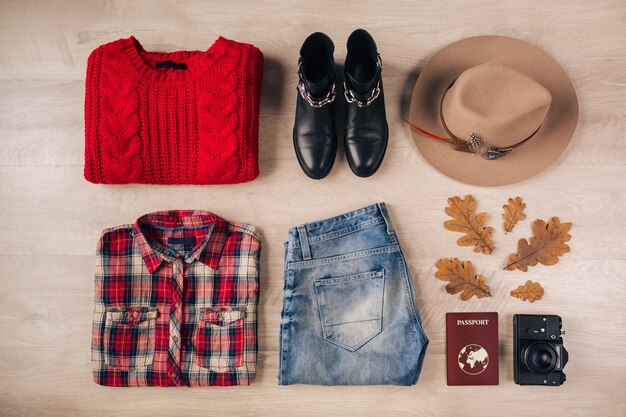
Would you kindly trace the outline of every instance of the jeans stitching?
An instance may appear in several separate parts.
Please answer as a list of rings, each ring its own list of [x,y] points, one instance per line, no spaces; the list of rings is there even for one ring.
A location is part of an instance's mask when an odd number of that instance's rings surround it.
[[[284,364],[287,345],[286,341],[284,340],[285,334],[284,324],[282,322],[283,317],[285,319],[286,305],[289,301],[285,299],[284,294],[288,287],[289,279],[289,271],[287,267],[289,261],[289,257],[288,246],[285,242],[285,263],[284,274],[283,297],[283,304],[281,314],[279,349],[280,349],[279,360],[279,384],[285,385],[285,373]]]
[[[372,227],[384,223],[384,219],[374,219],[365,221],[354,226],[351,226],[321,235],[311,237],[309,243],[316,243],[334,239],[340,237],[362,230],[362,229]]]
[[[377,278],[384,275],[384,268],[379,270],[364,273],[354,274],[336,277],[318,278],[314,280],[314,284],[317,285],[329,286],[370,279]]]
[[[323,325],[323,336],[325,340],[329,342],[352,352],[357,350],[366,344],[379,334],[382,333],[382,319],[375,319],[380,322],[377,329],[373,332],[364,337],[355,347],[350,346],[335,340],[330,339],[326,334]]]
[[[407,294],[407,298],[408,306],[410,312],[417,331],[418,335],[424,338],[427,338],[418,318],[418,314],[417,306],[415,300],[415,295],[412,290],[412,286],[409,281],[411,279],[409,274],[407,265],[403,254],[400,249],[399,257],[399,261],[401,265],[401,269],[403,278],[403,286]]]
[[[347,260],[357,259],[377,254],[386,253],[391,253],[399,251],[400,249],[398,245],[391,245],[384,247],[355,252],[348,254],[341,255],[325,258],[309,260],[310,261],[301,261],[291,262],[288,267],[290,268],[308,268],[322,265],[326,265],[344,261]]]
[[[362,222],[355,226],[350,226],[342,229],[317,236],[309,236],[309,245],[316,243],[319,243],[348,235],[362,230],[363,229],[379,225],[384,223],[384,219],[380,218],[376,218],[378,219],[373,219]],[[293,243],[295,244],[289,246],[289,250],[301,248],[301,244],[298,242]]]
[[[373,204],[368,206],[341,214],[334,217],[329,218],[317,221],[306,223],[305,225],[309,227],[318,227],[322,225],[331,220],[337,222],[346,222],[363,217],[368,217],[375,216],[379,214],[379,210],[377,204]]]

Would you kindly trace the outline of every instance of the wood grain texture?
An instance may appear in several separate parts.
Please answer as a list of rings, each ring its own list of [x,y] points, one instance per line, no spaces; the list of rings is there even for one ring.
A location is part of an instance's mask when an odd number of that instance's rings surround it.
[[[157,415],[306,416],[328,415],[495,416],[557,415],[580,416],[626,416],[626,303],[622,302],[626,289],[626,215],[626,99],[626,3],[622,0],[578,1],[364,1],[169,1],[17,0],[0,3],[0,416],[153,416]],[[210,209],[225,218],[257,224],[263,236],[259,339],[260,349],[258,380],[253,386],[228,389],[116,389],[97,386],[91,381],[89,349],[95,245],[102,228],[131,222],[145,212],[176,208]],[[205,49],[219,35],[257,45],[266,58],[261,112],[260,177],[252,183],[230,186],[97,186],[82,179],[84,75],[87,55],[98,45],[133,34],[150,50]],[[278,338],[282,293],[282,243],[290,226],[326,217],[378,201],[386,200],[411,270],[425,330],[431,342],[419,383],[413,387],[353,387],[277,386]],[[416,151],[409,129],[403,123],[414,82],[429,56],[451,41],[482,34],[508,35],[530,41],[549,52],[570,74],[579,96],[581,118],[575,135],[565,154],[549,170],[520,184],[495,188],[467,187],[431,169]],[[383,56],[390,143],[385,161],[376,176],[365,180],[352,175],[341,152],[329,178],[315,182],[305,177],[297,164],[291,144],[298,50],[305,37],[313,31],[325,31],[336,41],[336,62],[342,64],[348,35],[359,26],[371,31]],[[500,317],[501,365],[499,387],[447,387],[445,379],[445,313],[449,311],[499,311]],[[512,367],[512,317],[513,313],[560,313],[567,331],[565,344],[570,353],[566,384],[556,389],[515,386]],[[530,222],[554,216],[573,223],[571,249],[555,267],[536,266],[526,273],[502,271],[504,258],[515,250],[517,238],[530,236]],[[496,251],[489,257],[455,245],[457,235],[444,229],[446,198],[452,195],[473,194],[495,230]],[[436,260],[444,256],[471,260],[492,288],[492,298],[463,302],[445,293],[444,283],[434,278]],[[515,194],[524,197],[528,217],[505,236],[500,227],[501,206]],[[529,279],[540,281],[546,290],[543,299],[530,305],[509,296],[509,291]]]

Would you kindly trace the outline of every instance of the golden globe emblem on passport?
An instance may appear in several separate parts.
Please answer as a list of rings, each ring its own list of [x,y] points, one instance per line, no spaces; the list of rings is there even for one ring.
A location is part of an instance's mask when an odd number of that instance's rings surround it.
[[[485,348],[477,344],[470,344],[463,347],[459,352],[457,360],[458,364],[462,371],[470,375],[476,375],[482,373],[487,367],[489,363],[489,354]]]

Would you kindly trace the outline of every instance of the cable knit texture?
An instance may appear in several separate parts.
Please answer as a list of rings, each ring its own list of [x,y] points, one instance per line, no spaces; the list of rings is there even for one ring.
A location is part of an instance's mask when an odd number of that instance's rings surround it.
[[[258,176],[258,118],[263,65],[263,54],[254,46],[229,40],[221,37],[206,51],[147,52],[133,36],[100,46],[90,54],[87,67],[85,106],[85,178],[92,183],[213,184],[239,183],[252,180]],[[186,65],[186,69],[175,68],[166,61]]]

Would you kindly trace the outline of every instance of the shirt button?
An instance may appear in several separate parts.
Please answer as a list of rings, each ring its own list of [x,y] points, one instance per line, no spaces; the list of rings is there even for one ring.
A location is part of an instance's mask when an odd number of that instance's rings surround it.
[[[173,372],[168,375],[173,379],[175,379],[177,375],[175,375],[177,374]]]
[[[172,338],[175,343],[177,343],[179,339],[178,338],[177,336],[173,336],[173,338]]]
[[[180,306],[180,302],[176,302],[174,305],[175,308],[179,308]]]

